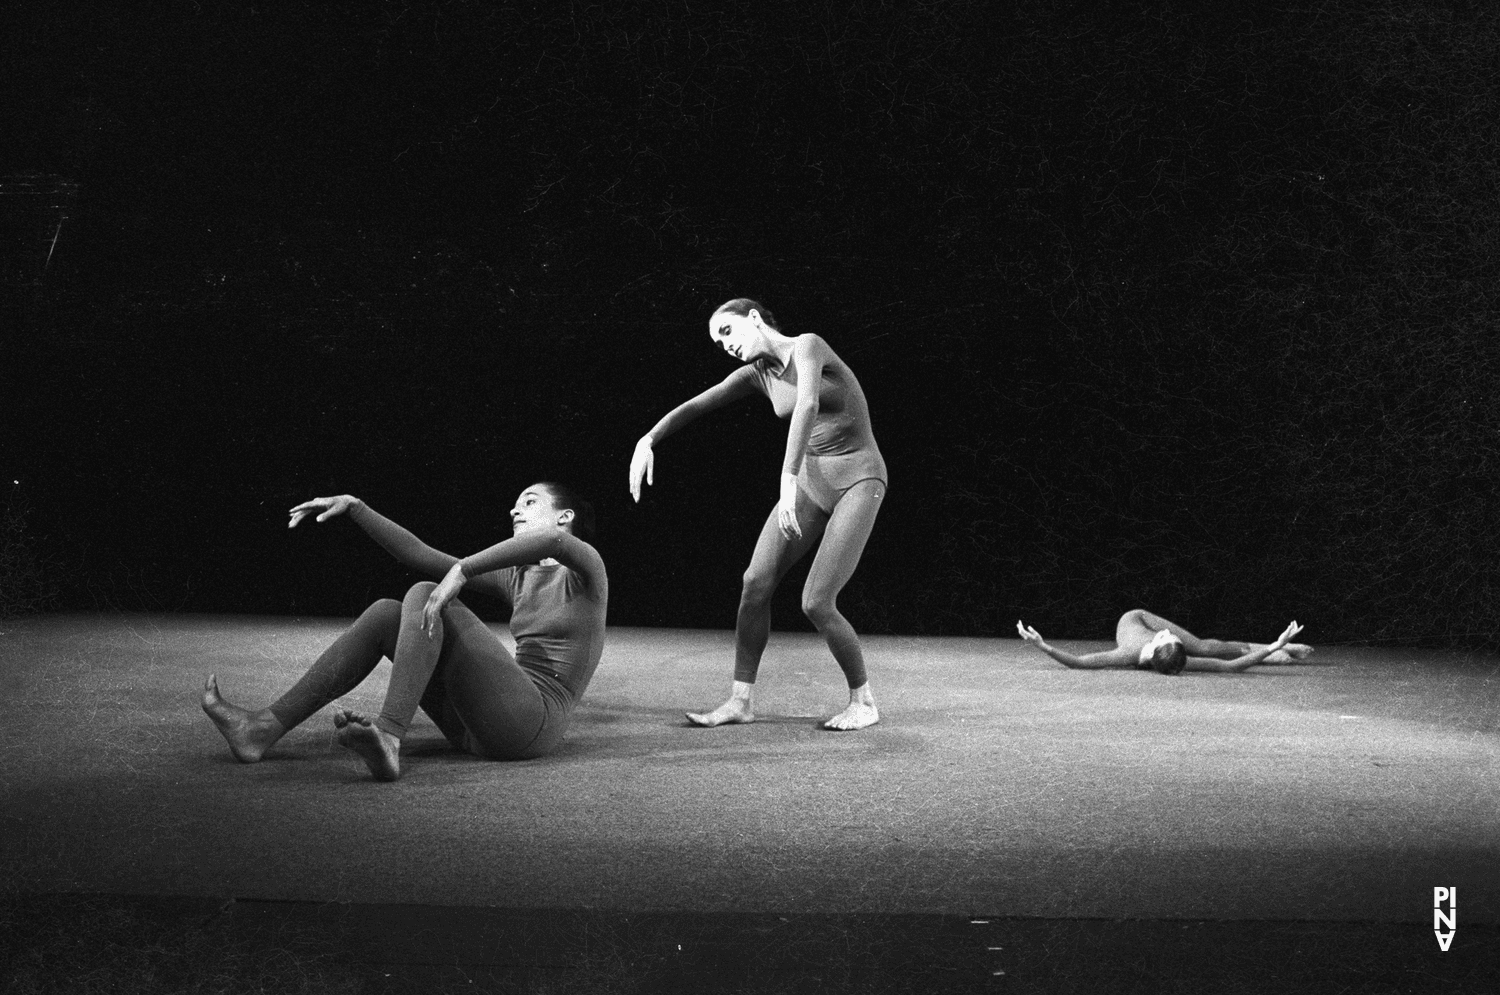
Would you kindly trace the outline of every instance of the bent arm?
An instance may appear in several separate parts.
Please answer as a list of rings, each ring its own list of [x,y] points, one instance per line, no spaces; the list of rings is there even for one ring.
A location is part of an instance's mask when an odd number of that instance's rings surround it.
[[[561,528],[552,527],[524,532],[457,561],[467,579],[506,567],[536,563],[545,558],[555,559],[583,577],[590,593],[597,596],[604,589],[606,576],[602,558],[594,547]]]
[[[793,354],[798,379],[796,397],[791,415],[782,473],[794,476],[800,471],[816,418],[819,412],[819,396],[823,371],[831,350],[821,338],[811,333],[798,337]]]
[[[747,365],[736,370],[721,382],[679,405],[658,421],[647,435],[655,442],[660,441],[702,415],[754,393],[754,369]]]
[[[405,566],[427,575],[442,578],[458,558],[430,547],[408,530],[377,512],[360,499],[348,511],[349,517],[357,524],[379,545]]]

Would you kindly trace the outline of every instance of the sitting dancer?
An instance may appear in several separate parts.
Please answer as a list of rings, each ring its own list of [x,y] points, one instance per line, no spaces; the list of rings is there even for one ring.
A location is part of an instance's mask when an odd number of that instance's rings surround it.
[[[510,513],[514,536],[462,560],[436,550],[351,495],[314,499],[290,509],[290,528],[314,512],[318,523],[344,513],[404,565],[442,581],[416,583],[401,602],[387,599],[376,602],[318,658],[301,680],[267,708],[252,712],[223,700],[213,674],[206,679],[202,705],[241,762],[256,763],[272,744],[323,706],[354,689],[385,657],[394,662],[383,706],[376,718],[341,708],[334,716],[340,744],[359,754],[377,780],[392,781],[400,777],[399,747],[419,704],[454,746],[489,760],[528,759],[544,755],[558,744],[602,654],[609,583],[602,558],[584,538],[592,534],[592,508],[564,486],[540,482],[522,492]],[[496,635],[455,596],[466,586],[509,601],[517,656],[513,658]]]
[[[1288,663],[1305,658],[1313,649],[1308,645],[1288,641],[1303,628],[1294,620],[1273,644],[1263,644],[1198,638],[1178,625],[1147,611],[1138,609],[1123,614],[1117,625],[1115,649],[1077,656],[1050,646],[1036,630],[1017,621],[1017,629],[1023,639],[1069,668],[1092,669],[1116,667],[1154,670],[1163,674],[1176,674],[1186,669],[1220,672],[1240,672],[1258,664]]]
[[[740,298],[725,303],[709,318],[710,339],[743,364],[720,383],[668,412],[637,444],[630,466],[630,492],[639,502],[643,483],[654,483],[654,445],[703,414],[758,392],[768,397],[777,416],[790,420],[777,504],[763,526],[744,580],[737,616],[734,678],[730,699],[709,713],[688,713],[688,720],[702,726],[753,722],[752,690],[770,630],[770,599],[783,577],[822,537],[803,590],[802,609],[824,637],[849,686],[849,706],[822,724],[829,730],[861,730],[879,720],[857,633],[836,607],[836,598],[858,565],[887,489],[887,469],[873,436],[865,396],[852,371],[817,334],[783,335],[770,312],[754,300]]]

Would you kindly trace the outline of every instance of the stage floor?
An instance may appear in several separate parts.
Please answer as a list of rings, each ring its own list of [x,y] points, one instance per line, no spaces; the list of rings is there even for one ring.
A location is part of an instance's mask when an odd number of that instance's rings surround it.
[[[488,763],[451,751],[424,715],[406,743],[403,781],[378,785],[334,739],[326,711],[293,732],[260,765],[238,765],[198,706],[203,675],[213,671],[230,701],[259,707],[289,685],[348,620],[174,615],[70,614],[6,622],[0,644],[3,827],[0,878],[13,891],[626,912],[936,914],[982,917],[1323,921],[1431,924],[1434,886],[1458,887],[1462,926],[1500,923],[1500,673],[1496,660],[1425,651],[1320,647],[1312,662],[1230,676],[1068,671],[1014,640],[866,637],[866,651],[883,721],[861,733],[827,733],[816,726],[843,701],[841,674],[813,635],[775,633],[759,680],[756,724],[707,730],[688,726],[682,711],[716,705],[730,683],[731,632],[611,629],[603,662],[561,750],[536,762]],[[388,663],[344,702],[377,710]]]

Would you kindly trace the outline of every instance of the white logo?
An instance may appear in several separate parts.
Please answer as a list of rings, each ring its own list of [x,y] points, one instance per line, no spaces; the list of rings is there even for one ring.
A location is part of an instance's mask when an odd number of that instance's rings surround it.
[[[1434,887],[1434,932],[1441,950],[1447,952],[1456,932],[1456,887]],[[1444,908],[1445,901],[1447,905],[1446,912]]]

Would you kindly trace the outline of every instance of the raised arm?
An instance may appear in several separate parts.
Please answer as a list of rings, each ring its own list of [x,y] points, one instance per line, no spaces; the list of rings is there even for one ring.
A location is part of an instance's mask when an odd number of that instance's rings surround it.
[[[631,462],[629,477],[629,489],[635,501],[640,501],[643,479],[646,484],[654,484],[654,445],[705,413],[755,393],[755,370],[748,364],[736,370],[719,383],[674,408],[637,442]]]
[[[1061,664],[1072,669],[1096,669],[1126,667],[1133,667],[1138,659],[1138,654],[1126,649],[1118,648],[1078,656],[1048,645],[1035,628],[1025,625],[1018,619],[1017,630],[1023,639]]]
[[[290,509],[289,529],[295,527],[310,514],[318,513],[315,521],[319,523],[345,513],[378,544],[402,564],[429,576],[442,578],[458,558],[430,547],[406,529],[375,511],[361,500],[351,495],[341,495],[334,497],[315,498]]]
[[[1283,632],[1276,642],[1253,649],[1244,655],[1233,660],[1225,660],[1196,657],[1189,657],[1187,664],[1189,669],[1223,673],[1240,672],[1261,663],[1272,653],[1284,647],[1303,628],[1294,620]]]

